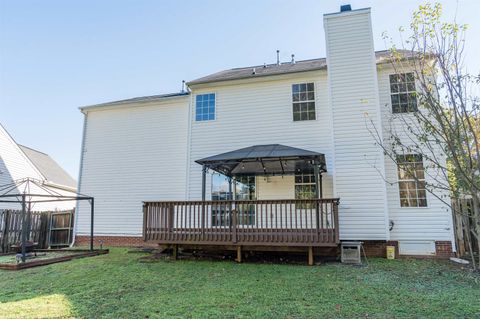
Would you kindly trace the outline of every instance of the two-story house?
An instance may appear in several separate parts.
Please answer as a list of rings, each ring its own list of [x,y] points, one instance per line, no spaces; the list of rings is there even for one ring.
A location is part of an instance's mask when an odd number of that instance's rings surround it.
[[[85,118],[79,184],[79,192],[94,195],[96,204],[95,237],[107,244],[142,245],[145,241],[179,245],[214,245],[247,249],[263,249],[285,247],[318,252],[324,247],[335,247],[343,240],[362,240],[369,255],[383,255],[387,244],[396,245],[401,255],[447,255],[454,250],[452,215],[448,207],[425,190],[424,161],[418,154],[408,154],[400,165],[385,157],[376,140],[388,134],[387,120],[392,114],[416,111],[415,82],[411,73],[396,74],[390,63],[390,51],[374,51],[370,9],[351,10],[345,6],[341,12],[324,15],[327,58],[253,66],[222,71],[188,82],[189,90],[179,93],[144,97],[81,107]],[[77,243],[85,242],[90,231],[89,208],[80,204],[76,224]],[[416,179],[403,172],[402,165],[415,167]],[[372,136],[372,127],[378,128],[379,136]],[[411,57],[408,52],[403,52],[407,61]]]

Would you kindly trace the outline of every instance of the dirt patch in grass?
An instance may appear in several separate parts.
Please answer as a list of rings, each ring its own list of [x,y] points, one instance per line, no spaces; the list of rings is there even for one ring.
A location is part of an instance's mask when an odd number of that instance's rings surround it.
[[[105,254],[109,252],[108,250],[93,250],[95,251],[72,249],[67,249],[63,250],[44,250],[33,253],[29,253],[25,262],[21,262],[20,256],[16,254],[9,254],[0,256],[0,269],[9,270],[17,270],[40,266],[46,265],[59,262],[68,261],[77,258],[95,256],[101,254]]]
[[[49,259],[67,256],[69,256],[81,253],[82,252],[78,252],[66,251],[65,252],[59,251],[55,251],[51,252],[40,252],[36,253],[36,256],[32,256],[27,258],[25,262],[28,263],[36,261]],[[0,264],[17,264],[18,262],[16,256],[16,254],[8,254],[10,255],[6,255],[0,256]]]

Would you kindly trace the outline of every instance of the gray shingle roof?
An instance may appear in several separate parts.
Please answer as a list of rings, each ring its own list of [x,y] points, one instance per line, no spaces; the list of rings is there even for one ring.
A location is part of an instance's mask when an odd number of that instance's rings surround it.
[[[326,58],[320,58],[318,59],[314,59],[298,61],[295,63],[286,62],[279,65],[275,64],[261,65],[239,68],[230,69],[211,74],[194,80],[187,83],[189,85],[233,80],[255,78],[259,77],[292,73],[302,72],[327,69]],[[377,63],[383,63],[389,61],[391,54],[390,50],[375,51]],[[403,50],[398,50],[398,52],[408,58],[414,57],[411,51]],[[254,68],[256,72],[252,72]]]
[[[48,155],[39,151],[30,148],[22,145],[18,145],[20,148],[35,166],[44,176],[48,181],[60,185],[76,188],[77,184],[75,180],[57,163]]]
[[[238,68],[226,70],[211,74],[186,83],[190,85],[219,82],[224,81],[255,78],[260,77],[303,72],[326,69],[326,58],[313,59],[298,61],[295,63],[287,63],[262,65]],[[80,107],[81,110],[87,110],[91,108],[103,107],[134,103],[138,103],[163,100],[164,99],[175,98],[183,96],[188,96],[190,92],[180,92],[174,93],[139,97],[115,101]],[[392,58],[390,50],[375,51],[377,65],[378,64],[387,62]],[[409,59],[414,57],[414,52],[407,50],[398,50],[398,53]],[[255,74],[252,73],[255,67]]]
[[[103,103],[92,105],[81,107],[79,108],[82,109],[86,109],[104,106],[110,106],[122,104],[125,104],[141,102],[147,102],[165,99],[170,98],[179,97],[189,95],[189,93],[187,92],[179,92],[177,93],[172,93],[157,95],[138,97],[121,100]]]

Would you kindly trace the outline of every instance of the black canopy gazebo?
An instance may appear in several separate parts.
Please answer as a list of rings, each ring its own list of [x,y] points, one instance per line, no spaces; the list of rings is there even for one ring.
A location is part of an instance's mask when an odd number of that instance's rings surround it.
[[[94,198],[77,192],[71,189],[67,188],[42,180],[31,178],[22,178],[0,186],[0,203],[7,203],[13,205],[17,204],[21,206],[22,218],[22,227],[21,246],[22,262],[25,262],[26,254],[27,228],[27,219],[31,213],[32,205],[43,203],[74,201],[79,201],[84,200],[89,201],[91,209],[90,250],[93,250],[94,210]]]
[[[292,175],[298,173],[313,173],[315,177],[317,198],[322,197],[322,191],[321,174],[327,171],[326,166],[325,155],[321,153],[283,145],[279,144],[270,144],[266,145],[256,145],[212,156],[195,161],[202,166],[202,199],[204,202],[206,195],[206,175],[208,168],[229,177],[230,194],[231,193],[232,179],[238,176],[249,176],[253,175],[258,176]]]

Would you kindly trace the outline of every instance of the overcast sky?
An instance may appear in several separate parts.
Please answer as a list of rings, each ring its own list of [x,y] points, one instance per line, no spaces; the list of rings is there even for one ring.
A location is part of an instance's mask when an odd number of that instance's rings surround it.
[[[138,1],[104,0],[100,1],[0,0],[0,121],[17,142],[50,154],[58,162],[76,179],[78,175],[83,118],[77,107],[126,98],[180,91],[183,78],[188,81],[223,69],[275,62],[276,49],[281,50],[281,60],[288,61],[292,53],[300,60],[326,56],[322,15],[338,11],[341,4],[351,3],[353,9],[371,7],[376,50],[386,49],[380,34],[385,30],[394,36],[400,26],[408,26],[413,11],[422,1],[407,0],[397,1],[335,1],[302,0],[182,1]],[[480,51],[480,24],[479,20],[480,0],[459,0],[457,16],[458,21],[470,25],[467,49],[467,61],[470,71],[479,73],[480,61],[475,55]],[[457,1],[443,1],[445,14],[451,19],[457,7]]]

